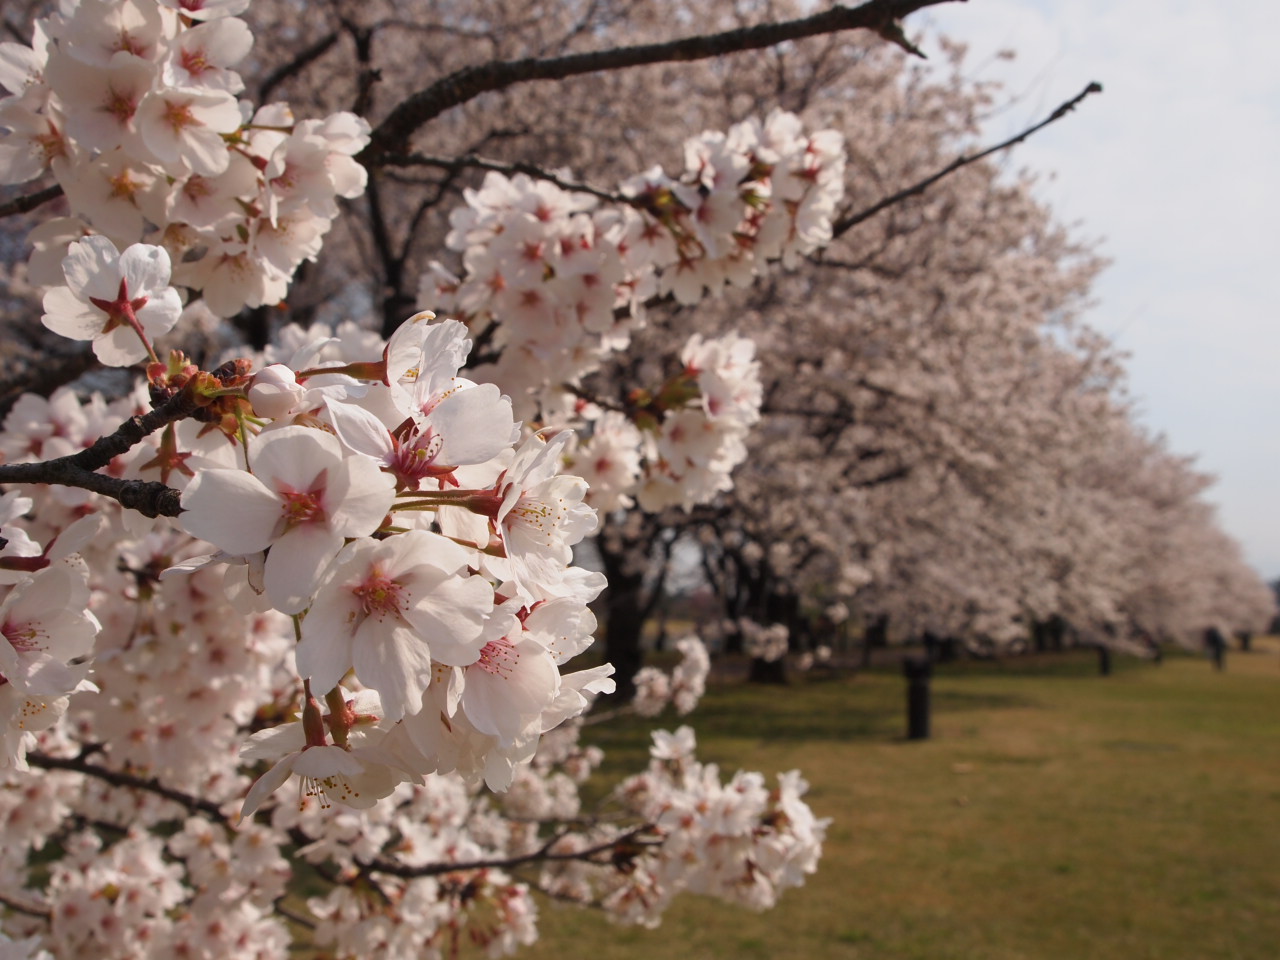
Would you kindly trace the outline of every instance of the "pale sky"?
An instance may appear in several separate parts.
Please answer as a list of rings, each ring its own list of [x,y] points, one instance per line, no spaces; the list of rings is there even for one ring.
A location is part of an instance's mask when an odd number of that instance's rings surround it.
[[[1280,505],[1276,501],[1280,464],[1280,348],[1280,177],[1280,7],[1257,0],[1158,3],[1150,0],[971,0],[911,18],[909,33],[934,28],[971,45],[970,74],[1003,81],[1016,102],[987,123],[991,142],[1033,123],[1096,79],[1105,92],[1016,149],[1011,164],[1044,174],[1039,192],[1063,222],[1078,224],[1077,236],[1102,239],[1101,251],[1114,262],[1094,287],[1097,302],[1086,319],[1129,353],[1130,384],[1144,425],[1167,436],[1172,451],[1197,457],[1197,467],[1219,478],[1209,493],[1228,532],[1242,543],[1247,558],[1269,579],[1280,575]],[[992,55],[1003,47],[1019,54],[1011,64]]]

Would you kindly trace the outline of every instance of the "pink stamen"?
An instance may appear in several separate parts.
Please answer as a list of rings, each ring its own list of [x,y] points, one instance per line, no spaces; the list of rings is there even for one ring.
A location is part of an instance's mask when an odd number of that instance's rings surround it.
[[[488,642],[481,650],[477,665],[484,670],[492,675],[509,679],[520,658],[520,654],[509,640],[504,638]]]
[[[296,491],[286,487],[281,487],[280,494],[283,500],[282,514],[287,529],[306,523],[324,522],[327,518],[324,506],[324,495],[327,483],[327,471],[322,471],[308,491]]]
[[[400,582],[388,577],[375,567],[364,581],[352,589],[354,594],[359,598],[365,615],[375,617],[380,621],[391,615],[399,616],[409,605],[409,601]]]

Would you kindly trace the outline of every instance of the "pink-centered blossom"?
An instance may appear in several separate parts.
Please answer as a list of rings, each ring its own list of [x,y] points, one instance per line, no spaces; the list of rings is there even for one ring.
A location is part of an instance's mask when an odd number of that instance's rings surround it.
[[[563,571],[572,560],[572,545],[596,529],[598,521],[595,511],[583,501],[588,486],[580,477],[562,475],[562,459],[571,434],[563,433],[546,442],[534,435],[521,446],[497,487],[502,499],[494,520],[511,562],[513,577],[527,589],[555,592]]]
[[[366,458],[345,455],[336,438],[322,431],[301,426],[288,426],[263,434],[249,444],[252,473],[227,469],[202,470],[183,491],[181,524],[191,533],[234,555],[247,555],[268,549],[264,578],[266,593],[273,606],[286,614],[305,610],[325,568],[342,547],[345,538],[369,536],[380,527],[394,499],[393,480]]]
[[[65,561],[39,571],[31,578],[15,585],[0,605],[0,677],[32,696],[52,698],[69,694],[84,677],[85,670],[70,666],[69,662],[90,652],[100,627],[95,617],[86,609],[89,601],[88,571],[82,564]]]
[[[140,103],[135,114],[135,124],[146,146],[171,174],[177,175],[188,170],[206,177],[217,176],[228,169],[229,153],[223,135],[232,133],[240,127],[242,119],[235,97],[225,91],[188,88],[166,88],[150,92]]]
[[[481,631],[493,604],[493,590],[486,579],[467,574],[470,552],[436,533],[411,531],[379,541],[360,540],[346,546],[327,572],[305,621],[297,656],[299,673],[310,678],[317,693],[329,690],[353,667],[361,682],[378,691],[387,719],[394,721],[421,710],[423,692],[431,682],[433,661],[462,667],[481,658]]]
[[[73,340],[92,340],[95,355],[105,364],[123,367],[145,359],[148,351],[137,330],[152,340],[172,328],[182,311],[179,293],[169,286],[170,264],[168,253],[161,247],[135,243],[121,254],[107,237],[92,236],[71,244],[62,265],[66,286],[56,287],[45,293],[43,323],[48,329]]]

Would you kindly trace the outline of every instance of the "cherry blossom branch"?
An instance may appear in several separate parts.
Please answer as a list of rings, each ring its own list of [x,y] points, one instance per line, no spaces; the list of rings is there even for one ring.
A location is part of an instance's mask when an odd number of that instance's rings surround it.
[[[317,926],[315,921],[291,910],[283,905],[282,899],[274,902],[272,908],[274,912],[291,922],[308,930],[314,931]]]
[[[157,481],[126,480],[97,473],[116,457],[128,451],[150,434],[168,424],[189,417],[197,408],[195,393],[185,389],[145,415],[135,416],[121,424],[114,433],[100,438],[89,447],[74,454],[46,461],[0,465],[0,483],[30,483],[63,485],[86,489],[115,499],[125,507],[139,512],[148,517],[166,516],[175,517],[181,512],[180,492]]]
[[[811,16],[668,41],[546,58],[528,58],[511,61],[493,61],[460,69],[404,100],[374,129],[369,146],[356,157],[368,167],[386,164],[390,155],[406,152],[411,136],[425,124],[450,109],[466,103],[480,95],[529,81],[556,80],[591,73],[666,62],[690,62],[773,46],[788,41],[853,29],[872,29],[893,40],[897,21],[919,9],[955,0],[872,0],[854,8],[837,6]]]
[[[629,843],[646,844],[641,835],[651,830],[653,825],[645,823],[612,839],[581,850],[559,853],[552,852],[552,848],[564,835],[563,831],[554,835],[535,852],[511,857],[499,857],[470,861],[439,863],[410,867],[380,857],[361,864],[364,869],[405,879],[492,868],[510,868],[529,863],[551,861],[585,860]],[[183,806],[191,812],[204,814],[225,827],[230,827],[230,821],[222,812],[218,804],[163,785],[157,778],[144,778],[89,762],[82,757],[62,758],[31,750],[27,755],[29,765],[43,769],[75,772],[98,779],[117,787],[144,790]]]
[[[642,841],[639,836],[653,829],[653,825],[645,823],[612,839],[584,849],[559,853],[552,852],[552,847],[565,835],[559,832],[536,850],[527,854],[503,858],[499,857],[470,861],[430,864],[414,867],[398,864],[379,857],[365,865],[371,870],[405,879],[492,868],[505,869],[536,862],[586,860],[629,843],[653,845],[660,841]]]
[[[28,212],[58,197],[63,195],[63,188],[57,183],[34,193],[18,196],[0,205],[0,218]]]
[[[455,175],[462,169],[477,169],[502,173],[506,175],[524,174],[532,178],[548,182],[567,192],[587,194],[612,203],[639,206],[636,198],[594,187],[588,184],[566,180],[534,164],[526,162],[507,163],[471,155],[449,158],[414,153],[403,156],[387,156],[383,161],[386,166],[396,167],[425,166],[440,169],[451,175]]]
[[[934,184],[962,168],[1024,141],[1038,131],[1064,117],[1090,95],[1103,92],[1102,85],[1095,81],[1088,84],[1081,93],[1057,107],[1050,116],[1004,141],[975,154],[962,155],[940,170],[920,181],[883,199],[859,212],[839,218],[833,225],[833,239],[842,235],[855,226],[873,217],[880,212],[909,198],[923,193]]]
[[[257,103],[269,103],[271,95],[277,86],[299,73],[322,56],[338,42],[340,35],[335,31],[325,35],[311,45],[303,49],[290,61],[276,68],[260,83]]]
[[[52,909],[44,905],[24,903],[6,894],[0,893],[0,905],[15,912],[29,916],[48,920],[52,918]]]
[[[27,753],[27,761],[31,766],[49,770],[58,770],[81,773],[117,787],[144,790],[181,805],[191,812],[204,814],[224,826],[229,826],[230,822],[222,813],[218,804],[163,785],[157,778],[145,778],[91,763],[81,757],[62,758],[34,751]]]

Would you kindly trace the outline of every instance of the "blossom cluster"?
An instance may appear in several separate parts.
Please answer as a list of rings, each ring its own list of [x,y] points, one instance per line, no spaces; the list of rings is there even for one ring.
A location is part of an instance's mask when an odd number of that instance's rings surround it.
[[[86,516],[55,536],[43,547],[12,522],[30,510],[34,500],[11,492],[0,496],[0,527],[10,534],[0,553],[0,699],[0,769],[11,767],[25,768],[24,755],[36,732],[52,727],[66,711],[71,693],[95,689],[84,661],[93,648],[101,624],[89,610],[89,570],[77,552],[99,528],[99,518]]]
[[[692,736],[677,734],[648,772],[614,797],[623,818],[604,828],[584,817],[578,791],[601,757],[578,741],[582,714],[596,695],[613,690],[612,666],[563,669],[591,644],[602,576],[574,565],[573,546],[597,528],[596,508],[700,503],[727,487],[762,395],[753,344],[738,335],[689,338],[668,381],[621,404],[590,403],[570,389],[643,323],[645,301],[668,293],[685,303],[749,278],[771,260],[791,261],[828,237],[844,164],[838,134],[805,135],[788,113],[691,140],[680,179],[654,170],[623,185],[614,210],[539,180],[490,177],[455,219],[450,241],[467,269],[435,298],[501,351],[493,383],[461,376],[472,345],[465,324],[420,313],[385,342],[359,325],[286,331],[262,356],[233,356],[211,373],[156,344],[197,301],[219,317],[282,299],[298,264],[316,256],[342,199],[363,192],[369,125],[349,113],[296,122],[287,104],[251,105],[236,69],[252,48],[242,0],[77,0],[37,23],[32,45],[0,43],[0,183],[56,179],[71,212],[32,231],[28,280],[43,288],[44,326],[91,346],[104,365],[146,364],[147,381],[114,401],[61,388],[47,399],[24,395],[5,418],[0,450],[7,465],[64,458],[176,399],[196,407],[102,465],[99,480],[154,482],[180,492],[181,516],[151,519],[83,489],[58,487],[0,497],[0,886],[29,908],[4,916],[3,950],[33,956],[287,956],[295,936],[279,905],[287,892],[322,876],[328,889],[309,898],[311,941],[338,956],[419,956],[470,941],[497,955],[536,937],[533,885],[560,891],[567,873],[517,872],[559,844],[590,875],[591,901],[622,919],[651,923],[674,894],[690,888],[761,907],[812,867],[822,836],[793,775],[768,792],[758,774],[740,774],[727,785],[692,758]],[[710,663],[701,642],[688,637],[671,678],[644,680],[646,712],[693,709]]]
[[[802,799],[808,786],[796,771],[779,775],[777,787],[769,789],[762,774],[740,772],[724,784],[715,765],[699,763],[694,757],[695,737],[687,725],[672,733],[655,730],[649,770],[625,780],[614,793],[620,803],[652,826],[651,845],[638,836],[624,872],[576,860],[544,867],[544,884],[562,897],[605,903],[612,917],[654,927],[671,898],[682,891],[706,894],[757,910],[773,907],[782,889],[802,884],[806,875],[814,872],[829,821],[815,817]],[[563,851],[590,841],[572,836],[559,845]]]
[[[462,254],[463,276],[455,276],[438,264],[422,281],[423,304],[446,310],[480,329],[493,323],[503,356],[495,377],[517,395],[575,379],[598,366],[601,356],[626,344],[630,327],[643,319],[643,305],[650,297],[670,294],[687,305],[728,284],[746,285],[774,259],[790,263],[830,239],[835,208],[843,193],[844,152],[842,135],[830,129],[807,135],[796,115],[775,110],[763,123],[755,119],[736,124],[728,132],[708,131],[685,143],[685,171],[676,179],[656,167],[623,183],[620,195],[631,202],[602,208],[594,195],[564,189],[548,181],[490,172],[480,189],[465,191],[466,205],[453,213],[446,245]],[[614,311],[624,307],[630,316],[620,320]]]
[[[575,407],[573,422],[584,435],[570,452],[570,466],[589,482],[591,504],[603,512],[637,503],[651,513],[676,504],[687,509],[732,488],[731,471],[746,458],[746,435],[759,418],[762,391],[753,342],[732,332],[716,338],[693,334],[681,350],[679,371],[645,398],[636,398],[626,413],[584,403]]]
[[[743,651],[750,657],[768,662],[774,662],[783,658],[789,650],[789,631],[786,625],[781,623],[774,623],[767,626],[758,623],[748,618],[738,618],[737,626],[742,638]]]
[[[202,293],[205,304],[218,316],[231,316],[243,307],[279,302],[298,264],[315,257],[338,209],[337,198],[358,196],[365,189],[366,173],[352,158],[369,140],[367,122],[344,112],[319,120],[296,121],[285,103],[258,108],[236,97],[245,87],[234,67],[248,55],[254,40],[246,23],[235,17],[249,2],[203,3],[151,0],[83,0],[37,22],[32,44],[0,43],[0,83],[11,95],[0,102],[0,183],[21,183],[51,172],[67,196],[72,216],[47,220],[32,233],[31,281],[41,286],[63,283],[57,268],[70,243],[92,233],[110,240],[119,251],[146,238],[166,251],[164,286],[171,260],[178,265],[174,283]]]
[[[447,310],[478,331],[493,328],[493,343],[501,352],[491,376],[512,393],[518,414],[562,424],[592,422],[590,448],[581,458],[602,510],[629,505],[638,489],[645,509],[705,502],[728,487],[728,473],[745,455],[744,430],[759,417],[760,386],[749,340],[732,335],[718,341],[695,335],[683,349],[685,372],[628,409],[614,410],[564,398],[564,389],[599,367],[603,358],[627,345],[651,298],[669,295],[688,305],[729,284],[746,285],[773,260],[790,263],[830,239],[835,208],[843,192],[844,142],[834,130],[806,135],[797,116],[776,110],[764,121],[745,121],[724,132],[709,131],[686,142],[684,174],[672,179],[657,167],[622,184],[624,203],[601,207],[597,197],[523,175],[488,174],[481,189],[466,191],[467,205],[454,212],[447,244],[462,255],[463,275],[455,276],[437,263],[422,282],[422,303]]]
[[[283,855],[292,842],[305,860],[339,867],[338,881],[307,904],[317,923],[312,939],[342,955],[417,956],[465,939],[505,953],[537,936],[530,883],[488,863],[527,856],[545,844],[541,825],[578,823],[583,812],[578,789],[600,762],[599,749],[581,746],[575,714],[612,683],[607,666],[561,675],[559,666],[590,642],[594,620],[585,605],[603,579],[571,565],[568,546],[595,523],[579,479],[561,473],[568,436],[520,438],[508,401],[495,388],[457,376],[469,346],[460,324],[417,317],[384,345],[360,329],[289,331],[256,374],[227,375],[233,428],[214,409],[155,434],[107,466],[112,476],[165,482],[183,490],[180,522],[147,519],[82,490],[53,487],[3,499],[5,611],[1,694],[40,721],[6,718],[0,814],[6,838],[0,880],[24,902],[44,904],[52,920],[7,917],[5,931],[62,956],[286,955],[292,934],[273,906],[296,875]],[[0,448],[9,463],[73,453],[150,404],[142,388],[114,402],[61,389],[48,399],[24,396],[5,419]],[[98,768],[150,777],[211,810],[77,773],[22,768],[29,749],[39,766],[89,755]],[[579,846],[601,883],[616,887],[631,867],[610,861],[612,846],[630,843],[583,826],[555,831]],[[709,660],[700,642],[686,637],[670,689],[681,712],[690,709],[703,688]],[[686,885],[673,859],[653,881],[663,904]],[[50,881],[34,886],[29,856],[54,841],[59,854],[41,859]],[[153,373],[152,389],[179,382],[185,369],[173,361]],[[620,896],[603,905],[621,918],[653,920]],[[296,774],[298,801],[273,802],[274,789]],[[358,895],[342,876],[376,882],[381,896]],[[753,809],[758,831],[776,817],[768,805]],[[650,810],[622,805],[637,830]],[[220,552],[209,556],[189,532],[205,534]],[[491,796],[477,792],[485,782],[506,792]]]
[[[636,674],[633,681],[636,691],[631,707],[642,716],[657,716],[670,705],[682,716],[691,713],[705,692],[706,679],[710,671],[710,657],[705,645],[697,636],[689,635],[675,642],[682,659],[669,674],[653,666],[642,667]]]
[[[202,470],[184,486],[182,526],[243,565],[246,580],[275,610],[298,618],[297,666],[309,689],[298,721],[266,731],[246,747],[246,758],[278,761],[245,800],[248,814],[292,772],[330,800],[367,808],[403,781],[455,770],[500,789],[509,784],[515,764],[530,757],[542,732],[584,709],[592,693],[613,688],[607,665],[561,677],[559,666],[588,647],[596,623],[586,604],[603,588],[603,577],[572,567],[572,545],[596,526],[581,479],[560,473],[567,436],[521,438],[508,401],[494,386],[476,384],[457,376],[470,348],[463,325],[424,314],[407,321],[388,343],[381,358],[299,371],[274,363],[248,380],[246,397],[263,429],[244,444],[242,464]],[[338,683],[352,670],[366,694],[352,698],[338,691]],[[328,713],[321,713],[318,698],[328,696]]]

